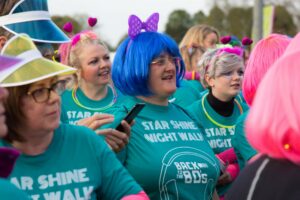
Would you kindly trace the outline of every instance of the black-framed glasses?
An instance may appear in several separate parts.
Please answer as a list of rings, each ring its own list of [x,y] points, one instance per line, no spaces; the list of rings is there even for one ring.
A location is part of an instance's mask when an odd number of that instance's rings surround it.
[[[33,91],[26,92],[28,93],[26,94],[32,96],[32,97],[36,103],[43,103],[48,101],[50,97],[51,91],[53,91],[57,94],[60,95],[66,90],[66,86],[67,82],[66,80],[60,80],[53,84],[52,84],[50,88],[40,88]]]
[[[160,56],[162,57],[159,57],[153,60],[151,63],[152,65],[156,64],[155,65],[163,66],[167,64],[167,63],[171,63],[178,67],[181,67],[181,62],[180,64],[181,58],[179,57],[164,56]]]

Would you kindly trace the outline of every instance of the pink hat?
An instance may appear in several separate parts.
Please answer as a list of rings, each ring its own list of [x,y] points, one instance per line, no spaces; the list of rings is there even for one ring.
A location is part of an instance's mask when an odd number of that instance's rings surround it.
[[[18,58],[7,56],[0,55],[0,83],[3,80],[13,72],[15,68],[15,66],[18,66],[19,62],[20,64],[22,60]]]

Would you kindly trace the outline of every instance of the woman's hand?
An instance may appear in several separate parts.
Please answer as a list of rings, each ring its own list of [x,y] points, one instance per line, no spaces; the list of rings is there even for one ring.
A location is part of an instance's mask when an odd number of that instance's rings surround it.
[[[105,135],[105,139],[107,143],[111,148],[113,151],[118,152],[119,152],[128,144],[131,131],[131,127],[126,121],[122,120],[121,124],[122,124],[124,131],[124,132],[119,131],[115,129],[108,129],[98,130],[95,132],[99,135]]]
[[[232,180],[231,176],[229,172],[225,171],[219,178],[217,184],[218,185],[225,185],[231,182],[232,182]]]
[[[85,126],[93,130],[95,130],[106,124],[112,123],[114,120],[114,116],[109,114],[95,114],[95,115],[83,119],[78,121],[76,125]]]

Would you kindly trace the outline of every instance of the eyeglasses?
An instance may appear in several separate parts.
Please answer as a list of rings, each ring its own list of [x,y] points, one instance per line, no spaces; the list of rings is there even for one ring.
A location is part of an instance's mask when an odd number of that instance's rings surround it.
[[[60,95],[65,91],[67,82],[66,80],[60,80],[58,81],[52,85],[51,86],[50,88],[42,88],[32,91],[27,92],[27,96],[28,95],[32,96],[35,102],[38,103],[43,103],[48,101],[49,100],[51,91],[53,91],[57,94]]]
[[[151,65],[156,65],[163,66],[169,63],[171,63],[175,65],[177,67],[181,67],[181,58],[179,57],[163,56],[164,57],[159,57],[155,59],[151,62]]]

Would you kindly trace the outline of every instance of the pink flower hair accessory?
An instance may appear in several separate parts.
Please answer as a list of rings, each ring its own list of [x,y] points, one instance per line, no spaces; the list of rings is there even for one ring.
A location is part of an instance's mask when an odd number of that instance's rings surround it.
[[[72,44],[72,47],[76,45],[80,40],[81,36],[81,33],[77,33],[72,39],[71,46]]]
[[[233,48],[227,47],[222,47],[224,48],[220,48],[217,53],[216,55],[218,56],[222,54],[224,52],[231,54],[233,54],[237,55],[241,57],[243,56],[243,49],[239,47],[231,47]]]
[[[98,36],[93,32],[89,30],[85,30],[81,32],[76,34],[71,40],[71,43],[72,47],[76,45],[81,39],[86,38],[90,38],[94,40],[98,39]]]

